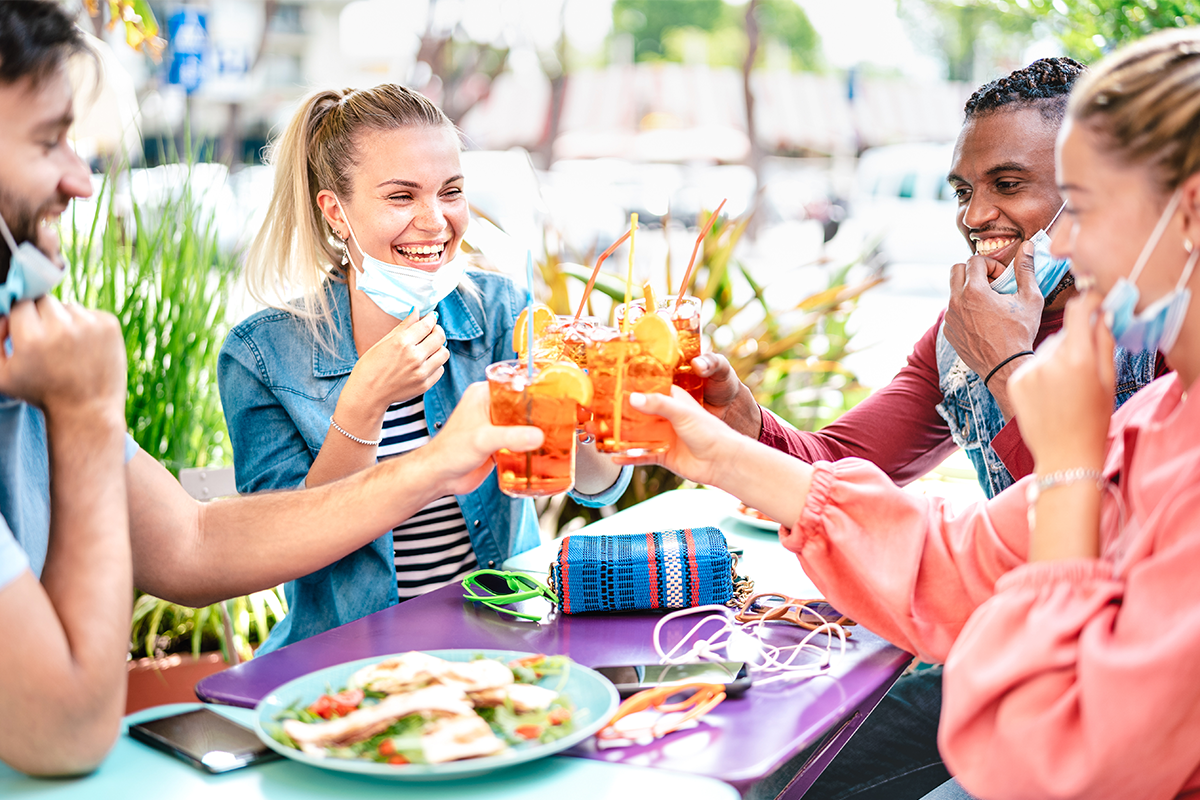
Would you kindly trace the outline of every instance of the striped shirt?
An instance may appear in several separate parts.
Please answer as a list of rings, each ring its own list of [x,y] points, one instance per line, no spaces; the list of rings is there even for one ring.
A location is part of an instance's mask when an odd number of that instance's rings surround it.
[[[394,556],[396,566],[398,598],[403,601],[456,581],[478,568],[468,533],[465,520],[454,496],[448,495],[431,502],[393,530]],[[379,460],[414,450],[429,441],[422,395],[405,402],[394,404],[386,411],[378,453]]]

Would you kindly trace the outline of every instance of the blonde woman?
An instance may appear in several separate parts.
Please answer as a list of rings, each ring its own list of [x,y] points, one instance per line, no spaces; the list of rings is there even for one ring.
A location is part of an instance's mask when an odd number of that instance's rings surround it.
[[[1200,792],[1200,580],[1200,365],[1200,273],[1200,32],[1193,28],[1156,34],[1107,58],[1074,87],[1058,144],[1058,181],[1066,199],[1066,219],[1053,234],[1052,253],[1070,261],[1084,294],[1067,306],[1064,331],[1046,342],[1009,385],[1037,471],[990,501],[954,515],[939,500],[905,494],[869,463],[853,459],[810,466],[725,429],[685,397],[645,396],[634,403],[670,419],[678,439],[663,461],[692,480],[718,485],[786,524],[781,538],[836,608],[902,647],[945,666],[939,747],[957,782],[934,792],[941,798],[960,796],[963,789],[980,798],[1173,798]],[[1159,348],[1175,372],[1154,381],[1114,414],[1113,338],[1129,350]]]
[[[458,250],[469,220],[457,129],[439,109],[418,93],[386,83],[368,90],[320,91],[307,97],[272,152],[276,183],[266,221],[246,257],[246,282],[253,296],[271,307],[240,322],[228,336],[219,357],[219,382],[241,492],[321,485],[419,447],[438,433],[468,385],[483,379],[487,364],[512,357],[512,328],[527,295],[504,276],[470,268]],[[454,581],[480,566],[491,567],[539,542],[532,503],[505,497],[491,474],[477,490],[457,497],[448,492],[366,547],[287,586],[290,613],[262,646],[269,651]],[[628,484],[628,474],[589,447],[579,448],[576,499],[595,506],[613,502]],[[355,498],[347,496],[345,514],[359,514]]]

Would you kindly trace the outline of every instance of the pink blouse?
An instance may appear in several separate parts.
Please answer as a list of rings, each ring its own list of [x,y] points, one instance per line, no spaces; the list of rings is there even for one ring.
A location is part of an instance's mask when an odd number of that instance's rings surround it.
[[[1172,373],[1147,386],[1113,416],[1104,472],[1115,485],[1102,501],[1101,558],[1028,563],[1027,478],[996,497],[956,515],[939,499],[906,494],[870,463],[855,459],[817,464],[810,493],[797,525],[782,534],[784,546],[797,553],[807,574],[839,610],[922,659],[946,663],[939,745],[950,771],[971,794],[984,798],[1171,798],[1200,789],[1200,400],[1186,401],[1178,378]]]

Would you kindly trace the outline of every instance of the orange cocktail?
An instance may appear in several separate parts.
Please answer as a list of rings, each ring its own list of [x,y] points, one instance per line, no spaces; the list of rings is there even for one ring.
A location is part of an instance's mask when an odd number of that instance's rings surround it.
[[[638,455],[665,452],[673,438],[673,430],[665,419],[633,409],[628,400],[631,392],[669,394],[674,368],[680,354],[673,330],[656,316],[630,326],[629,332],[600,326],[592,331],[586,349],[589,376],[593,384],[592,419],[587,428],[600,452]]]
[[[699,403],[703,400],[704,379],[696,373],[690,361],[701,354],[700,332],[701,328],[701,302],[698,298],[685,295],[676,309],[676,296],[667,296],[657,301],[656,308],[658,314],[669,321],[675,329],[681,353],[681,358],[674,372],[673,383],[686,391]],[[630,302],[629,323],[635,323],[645,312],[645,301]],[[618,326],[626,312],[625,306],[621,304],[615,311]]]
[[[574,482],[577,409],[591,400],[591,384],[581,369],[570,363],[535,363],[532,382],[525,364],[513,359],[489,365],[486,370],[490,393],[490,416],[494,425],[532,425],[541,429],[546,437],[543,444],[535,450],[523,453],[501,449],[495,454],[499,487],[505,494],[516,497],[534,497],[556,494],[569,490]]]

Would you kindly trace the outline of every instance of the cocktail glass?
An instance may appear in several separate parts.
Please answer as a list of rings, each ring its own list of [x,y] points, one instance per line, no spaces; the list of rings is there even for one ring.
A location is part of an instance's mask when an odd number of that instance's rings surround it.
[[[670,423],[663,418],[633,409],[629,402],[631,392],[669,394],[674,366],[656,355],[656,350],[661,351],[661,345],[639,341],[634,330],[623,333],[619,330],[605,326],[599,326],[592,331],[586,346],[588,373],[593,385],[592,418],[587,427],[600,452],[637,456],[663,452],[669,448],[674,433]]]
[[[656,309],[658,314],[670,322],[676,331],[682,355],[673,375],[673,383],[686,391],[698,402],[703,402],[704,379],[694,371],[691,361],[700,355],[701,305],[699,298],[685,295],[675,310],[676,296],[668,296],[657,300]],[[645,312],[644,300],[630,302],[629,321],[632,326]],[[615,309],[615,315],[619,327],[627,311],[623,303]]]
[[[569,369],[574,373],[566,382],[573,382],[579,378],[586,382],[588,378],[576,366],[535,361],[532,383],[525,363],[514,359],[491,364],[486,369],[490,395],[490,415],[492,423],[498,425],[532,425],[541,429],[545,436],[543,444],[535,450],[527,452],[513,452],[503,448],[495,453],[499,486],[502,492],[512,497],[536,497],[556,494],[569,490],[574,482],[577,411],[580,401],[577,389],[564,390],[563,371]]]

